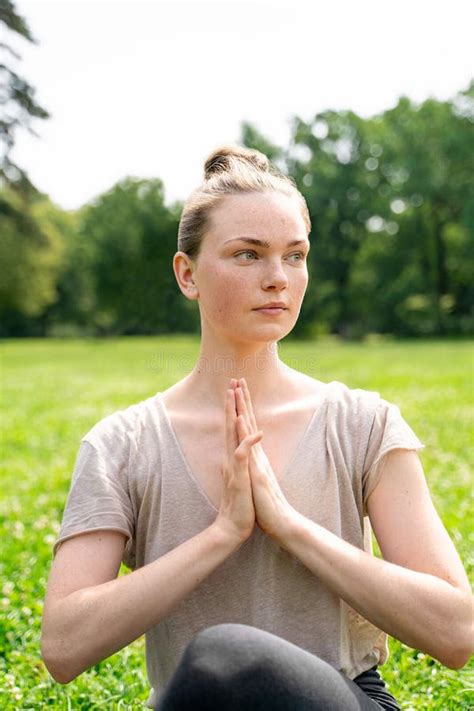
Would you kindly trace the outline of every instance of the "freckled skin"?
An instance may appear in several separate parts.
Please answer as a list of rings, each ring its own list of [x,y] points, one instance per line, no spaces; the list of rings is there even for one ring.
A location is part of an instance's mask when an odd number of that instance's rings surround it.
[[[286,246],[293,239],[307,239],[306,228],[296,200],[278,193],[253,193],[226,197],[211,214],[211,225],[203,240],[201,251],[193,277],[198,289],[203,333],[209,328],[215,338],[220,334],[225,340],[254,342],[266,342],[281,339],[291,331],[298,317],[308,282],[306,259],[298,255],[299,251],[307,252],[307,245]],[[252,310],[270,301],[283,301],[289,309],[279,316],[267,317]],[[240,241],[223,245],[226,241],[241,235],[267,241],[272,245],[267,249]]]
[[[305,398],[314,385],[312,381],[284,363],[279,357],[278,342],[291,332],[298,318],[308,282],[307,255],[310,245],[298,198],[275,192],[226,195],[208,216],[208,225],[197,261],[180,251],[174,255],[173,267],[178,284],[186,298],[198,301],[201,324],[201,337],[199,357],[192,371],[176,385],[166,391],[168,408],[187,413],[200,412],[201,419],[207,419],[223,427],[223,404],[232,378],[245,378],[252,396],[256,421],[268,421],[269,415]],[[254,310],[273,300],[283,302],[288,309],[278,314],[264,314]],[[243,241],[228,241],[243,236],[268,243],[268,248]],[[289,246],[295,240],[301,243]]]

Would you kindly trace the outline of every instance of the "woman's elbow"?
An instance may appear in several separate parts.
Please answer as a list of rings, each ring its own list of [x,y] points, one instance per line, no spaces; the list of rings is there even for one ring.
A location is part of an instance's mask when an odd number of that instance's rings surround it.
[[[441,662],[446,666],[452,669],[458,670],[465,666],[469,661],[474,651],[474,623],[472,611],[472,597],[466,606],[469,608],[469,619],[461,625],[461,630],[453,641],[447,659]]]
[[[465,639],[462,644],[459,644],[455,646],[452,652],[450,661],[449,668],[456,669],[460,669],[468,663],[474,651],[474,634],[473,625],[471,624],[468,631],[467,640]]]
[[[47,667],[51,677],[55,680],[54,681],[62,685],[66,685],[73,681],[75,677],[70,678],[67,676],[63,676],[60,672],[54,671],[54,672],[48,667]]]
[[[462,668],[467,664],[470,659],[472,653],[471,649],[468,653],[463,649],[461,649],[450,655],[448,659],[439,660],[443,665],[449,668],[454,670],[458,670]]]
[[[44,644],[41,644],[41,657],[44,664],[51,677],[58,683],[63,685],[67,685],[76,678],[76,675],[69,674],[64,667],[64,664],[58,661],[46,648]]]

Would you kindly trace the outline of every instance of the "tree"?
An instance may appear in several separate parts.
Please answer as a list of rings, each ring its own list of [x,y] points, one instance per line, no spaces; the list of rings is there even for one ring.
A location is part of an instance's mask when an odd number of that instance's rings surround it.
[[[307,123],[295,116],[286,162],[309,206],[312,224],[309,266],[311,277],[301,314],[303,333],[315,331],[314,325],[350,337],[361,336],[370,331],[415,335],[436,335],[472,332],[474,326],[472,272],[474,257],[474,196],[471,159],[474,149],[474,86],[470,87],[447,103],[429,99],[418,107],[402,96],[395,108],[365,120],[350,112],[323,111]]]
[[[26,198],[24,194],[9,187],[0,191],[0,261],[2,265],[2,277],[0,281],[0,299],[1,335],[23,335],[29,332],[44,335],[40,318],[47,306],[53,303],[57,299],[56,282],[62,265],[63,249],[63,237],[57,217],[58,210],[46,196],[37,193]]]
[[[291,143],[287,153],[288,168],[308,204],[312,225],[310,240],[312,244],[308,265],[310,280],[301,313],[303,334],[314,329],[314,323],[319,324],[319,330],[335,332],[343,337],[353,337],[361,331],[360,321],[364,317],[355,309],[350,288],[351,274],[356,256],[366,236],[366,222],[370,215],[371,187],[367,182],[364,163],[370,153],[366,122],[353,112],[326,111],[318,114],[308,123],[295,116],[293,122]]]
[[[0,49],[5,57],[0,62],[0,105],[1,109],[0,122],[0,181],[9,184],[16,184],[24,189],[33,189],[25,172],[10,160],[10,153],[13,147],[17,130],[22,128],[37,136],[31,125],[34,119],[44,119],[49,117],[48,112],[36,101],[34,88],[14,70],[15,63],[20,61],[21,57],[10,45],[4,42],[0,42]],[[0,24],[4,25],[7,29],[31,43],[36,43],[24,18],[18,15],[11,0],[0,0]]]
[[[163,184],[159,179],[144,180],[127,177],[82,210],[77,242],[90,252],[95,296],[94,324],[101,334],[142,334],[198,330],[198,314],[195,302],[190,302],[181,294],[172,270],[172,259],[176,250],[180,205],[169,208],[165,206]]]

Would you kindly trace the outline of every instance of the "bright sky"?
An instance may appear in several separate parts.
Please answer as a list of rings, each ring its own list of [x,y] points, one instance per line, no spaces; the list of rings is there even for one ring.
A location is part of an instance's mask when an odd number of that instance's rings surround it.
[[[126,1],[16,0],[17,11],[24,16],[40,44],[14,43],[24,57],[17,70],[36,87],[38,100],[52,115],[51,120],[35,123],[41,140],[19,133],[12,157],[27,170],[33,182],[63,208],[77,208],[127,175],[164,180],[167,203],[184,198],[200,183],[204,159],[219,144],[239,141],[241,120],[249,120],[266,136],[284,147],[289,143],[291,117],[296,115],[307,121],[325,109],[351,109],[366,117],[394,106],[402,94],[419,103],[429,96],[446,100],[467,86],[474,73],[472,35],[474,4],[471,0],[386,0],[292,0]]]

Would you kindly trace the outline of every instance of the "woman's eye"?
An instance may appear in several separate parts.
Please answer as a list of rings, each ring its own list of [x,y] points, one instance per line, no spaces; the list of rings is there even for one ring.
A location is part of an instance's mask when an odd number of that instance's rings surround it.
[[[298,252],[291,255],[289,256],[292,257],[296,257],[300,258],[295,261],[299,262],[303,262],[305,259],[306,254],[302,252]]]
[[[250,250],[246,250],[246,251],[238,253],[235,256],[237,257],[245,254],[250,254],[254,256],[258,256],[255,251]],[[305,254],[302,252],[298,252],[291,255],[289,256],[292,257],[299,257],[299,260],[296,261],[301,261],[305,258]]]
[[[237,257],[246,254],[250,254],[255,255],[256,253],[250,250],[246,250],[245,252],[241,252],[236,254],[235,256]]]

